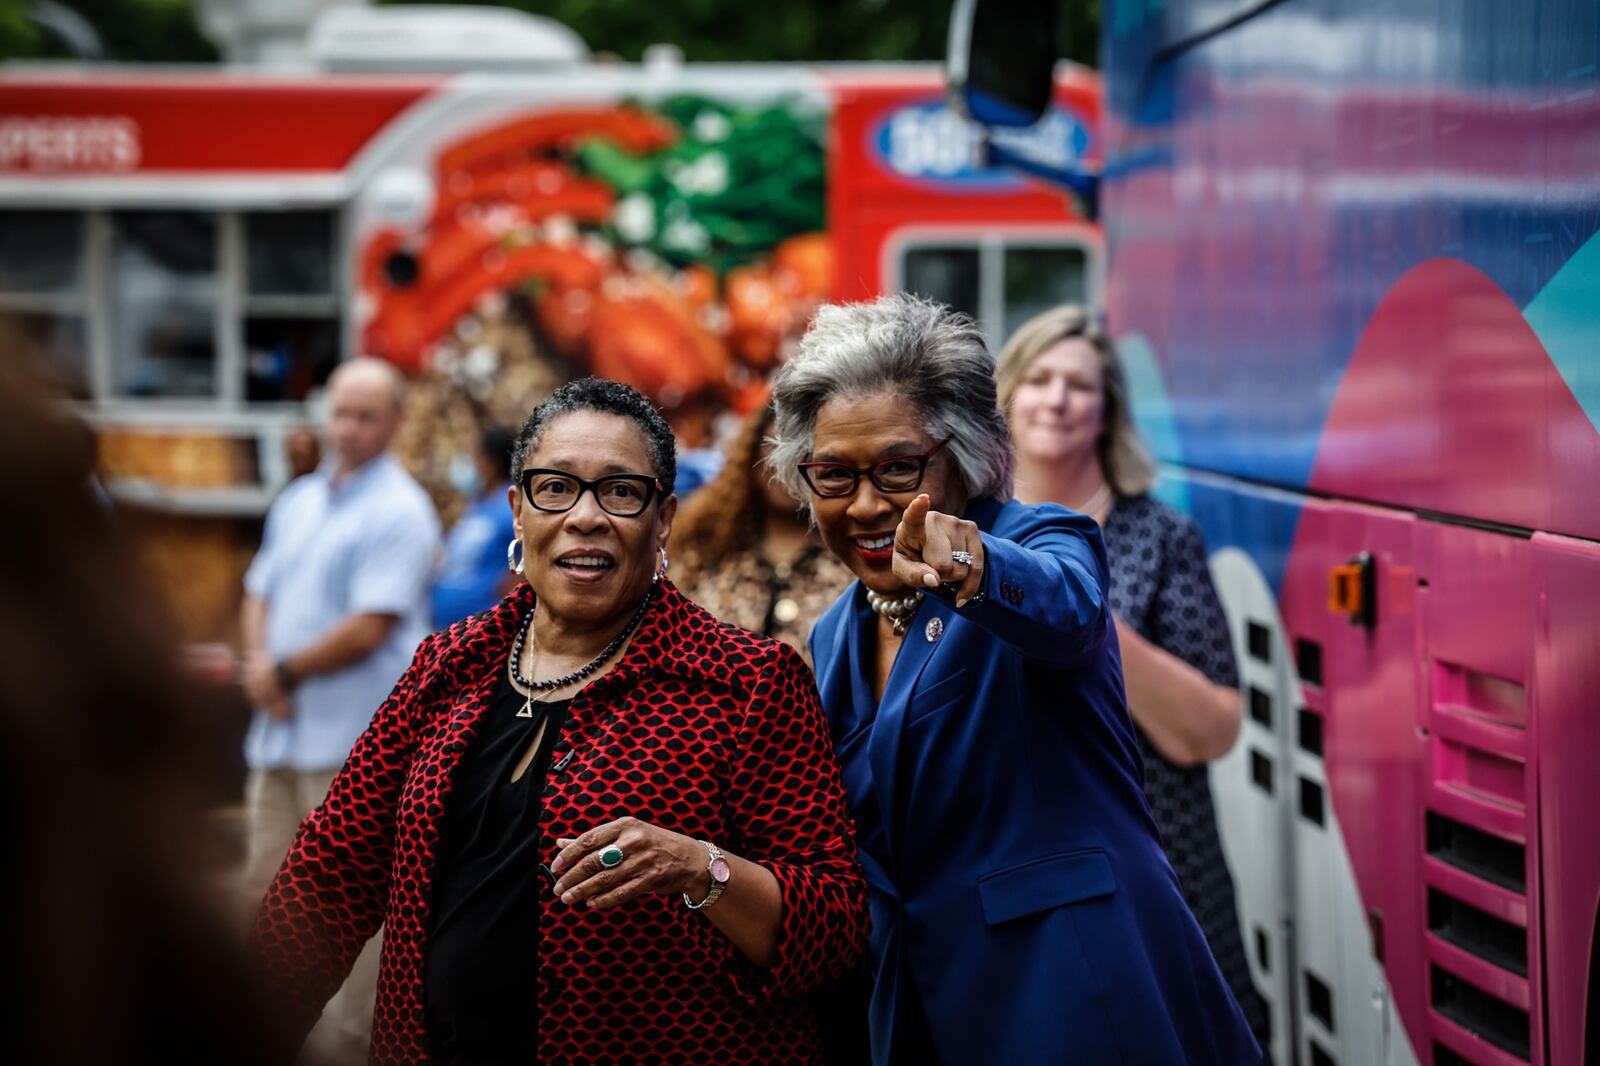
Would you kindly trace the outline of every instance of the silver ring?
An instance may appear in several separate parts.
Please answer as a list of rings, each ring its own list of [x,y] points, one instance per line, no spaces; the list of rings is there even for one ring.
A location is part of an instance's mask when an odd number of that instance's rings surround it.
[[[974,555],[969,552],[961,550],[952,550],[950,554],[952,561],[970,566],[974,561]]]
[[[610,869],[619,866],[624,860],[624,854],[621,848],[615,844],[609,844],[598,852],[599,861],[603,868]]]

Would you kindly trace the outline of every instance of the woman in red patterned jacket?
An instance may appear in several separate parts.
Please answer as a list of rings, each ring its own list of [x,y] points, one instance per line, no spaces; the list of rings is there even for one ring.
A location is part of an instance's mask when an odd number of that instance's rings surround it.
[[[640,394],[614,382],[591,379],[563,387],[531,414],[517,441],[510,501],[518,529],[507,559],[528,580],[497,607],[430,637],[354,749],[323,804],[306,819],[257,917],[255,951],[306,1029],[367,940],[385,927],[371,1060],[375,1063],[515,1063],[816,1062],[815,1023],[802,991],[853,966],[865,942],[865,898],[837,767],[809,670],[789,646],[718,623],[664,580],[676,466],[670,429]]]

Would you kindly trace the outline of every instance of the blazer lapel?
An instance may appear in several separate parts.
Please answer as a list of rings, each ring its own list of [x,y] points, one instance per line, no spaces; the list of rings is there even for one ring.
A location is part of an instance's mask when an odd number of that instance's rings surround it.
[[[825,642],[818,645],[815,672],[822,704],[827,715],[835,747],[871,720],[872,707],[861,705],[854,691],[854,678],[862,662],[862,639],[865,626],[873,616],[861,594],[859,582],[853,582],[841,596],[844,608],[832,633],[824,634]]]
[[[897,829],[904,807],[898,800],[900,751],[906,713],[921,676],[936,647],[955,619],[954,606],[935,596],[926,596],[909,622],[903,642],[892,667],[872,728],[868,752],[890,855],[897,856]],[[1002,506],[990,497],[971,502],[964,516],[986,532],[993,526]],[[869,611],[866,619],[853,627],[852,653],[858,656],[866,625],[876,624]]]
[[[897,856],[897,829],[903,806],[899,801],[898,771],[900,763],[900,750],[906,712],[920,677],[944,630],[949,625],[950,607],[930,596],[925,598],[911,619],[889,675],[868,743],[868,752],[891,856]]]

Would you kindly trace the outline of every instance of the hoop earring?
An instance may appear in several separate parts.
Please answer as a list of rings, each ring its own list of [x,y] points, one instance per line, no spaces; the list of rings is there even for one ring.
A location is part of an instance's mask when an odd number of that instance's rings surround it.
[[[507,566],[510,571],[520,575],[524,573],[524,560],[522,556],[520,539],[513,537],[508,544],[507,551]]]
[[[655,582],[659,582],[662,578],[667,576],[668,570],[670,565],[666,548],[664,547],[660,549],[660,564],[653,579]]]

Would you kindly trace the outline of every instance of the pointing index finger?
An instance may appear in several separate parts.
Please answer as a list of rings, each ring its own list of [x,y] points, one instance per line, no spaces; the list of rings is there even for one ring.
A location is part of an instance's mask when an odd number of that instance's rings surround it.
[[[925,523],[931,504],[930,497],[924,493],[914,498],[904,511],[896,535],[897,547],[919,556],[925,541]]]

